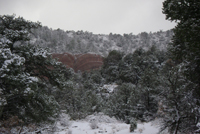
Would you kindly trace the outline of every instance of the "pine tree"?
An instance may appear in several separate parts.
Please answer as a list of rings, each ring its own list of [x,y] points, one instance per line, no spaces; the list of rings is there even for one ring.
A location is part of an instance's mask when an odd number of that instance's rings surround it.
[[[184,70],[186,69],[184,65],[180,64],[176,66],[170,67],[169,63],[166,63],[165,67],[163,67],[162,74],[159,78],[161,83],[159,87],[160,89],[159,97],[163,107],[161,111],[163,119],[161,130],[161,131],[167,129],[168,129],[170,133],[175,133],[175,134],[179,132],[185,134],[183,133],[187,133],[194,132],[195,129],[197,129],[196,125],[199,121],[197,116],[199,111],[198,110],[199,107],[195,104],[200,100],[193,98],[193,92],[197,85],[192,82],[185,77],[183,71]]]
[[[170,52],[172,60],[176,61],[176,64],[178,68],[174,75],[177,78],[173,80],[168,79],[175,93],[169,93],[169,95],[174,96],[178,91],[178,98],[176,104],[179,100],[181,102],[174,105],[173,110],[179,113],[177,118],[181,120],[175,120],[168,126],[171,131],[169,132],[174,133],[183,132],[185,129],[185,133],[190,132],[194,132],[199,129],[197,124],[198,124],[200,116],[200,111],[192,111],[184,106],[189,104],[187,98],[189,93],[191,96],[191,100],[194,104],[192,106],[196,109],[199,109],[200,105],[199,101],[200,95],[200,54],[199,56],[200,50],[200,37],[199,39],[200,31],[200,13],[199,9],[200,5],[200,2],[195,0],[165,0],[163,3],[163,13],[166,14],[166,19],[177,22],[177,26],[174,29],[174,36],[172,42],[169,47]],[[181,117],[179,112],[182,108],[183,112]],[[180,123],[184,120],[185,126]],[[168,97],[167,102],[170,103],[170,99]],[[168,116],[173,118],[173,114]],[[186,81],[182,83],[178,81]],[[185,86],[189,83],[190,86]],[[182,84],[185,87],[181,87]],[[165,123],[168,124],[167,120]],[[177,76],[175,75],[180,74]]]
[[[186,63],[187,69],[185,73],[186,73],[187,78],[196,83],[199,85],[198,89],[196,91],[197,94],[200,95],[200,54],[199,56],[200,50],[200,37],[199,39],[200,33],[200,13],[199,9],[200,5],[200,2],[196,0],[166,0],[163,4],[163,13],[166,14],[166,19],[177,22],[177,26],[173,29],[174,33],[173,41],[170,47],[170,50],[172,54],[172,57],[177,61]]]
[[[116,81],[119,77],[119,62],[121,61],[124,54],[123,53],[116,50],[114,50],[110,52],[108,56],[104,59],[104,63],[102,68],[102,72],[106,78],[108,82],[112,82]]]
[[[158,92],[157,88],[159,83],[158,82],[158,78],[157,78],[160,67],[160,65],[163,61],[165,58],[161,59],[157,58],[160,57],[160,53],[155,46],[153,46],[147,51],[145,51],[141,48],[137,49],[133,54],[128,54],[118,61],[116,61],[115,65],[119,74],[117,77],[111,76],[115,78],[113,80],[117,79],[116,80],[120,86],[119,86],[117,91],[112,94],[110,99],[109,106],[109,110],[117,117],[127,121],[127,123],[129,122],[132,117],[145,121],[148,121],[154,118],[154,116],[157,110],[157,102],[156,95]],[[108,65],[107,63],[107,69],[108,67],[113,65],[112,61],[110,61]],[[110,73],[108,72],[107,74],[109,78]],[[129,101],[124,101],[127,100]]]
[[[107,105],[107,111],[110,116],[115,116],[116,118],[124,120],[126,123],[130,123],[131,118],[134,116],[136,116],[137,115],[133,112],[134,110],[133,105],[134,107],[135,103],[134,101],[130,101],[134,99],[131,97],[137,97],[137,94],[134,94],[135,92],[135,85],[134,85],[130,83],[124,83],[116,88],[112,95],[110,96],[109,101]],[[133,94],[136,96],[132,96]]]
[[[32,28],[40,27],[40,23],[35,23],[24,20],[21,16],[17,18],[13,15],[4,15],[0,17],[0,78],[1,76],[0,85],[0,95],[1,93],[0,102],[0,119],[6,119],[12,116],[17,116],[27,122],[32,121],[37,121],[35,122],[43,121],[48,119],[57,113],[59,105],[52,94],[55,90],[59,89],[63,89],[65,86],[65,67],[55,60],[53,60],[47,50],[41,48],[37,45],[30,44],[31,32]]]

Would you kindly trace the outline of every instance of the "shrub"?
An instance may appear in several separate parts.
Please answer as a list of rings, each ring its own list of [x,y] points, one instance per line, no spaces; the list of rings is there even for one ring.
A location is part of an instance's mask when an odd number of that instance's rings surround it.
[[[97,121],[93,120],[90,122],[90,125],[91,129],[97,129],[98,128],[98,124]]]
[[[130,122],[130,132],[134,132],[135,129],[137,129],[137,123],[135,119],[132,119]]]

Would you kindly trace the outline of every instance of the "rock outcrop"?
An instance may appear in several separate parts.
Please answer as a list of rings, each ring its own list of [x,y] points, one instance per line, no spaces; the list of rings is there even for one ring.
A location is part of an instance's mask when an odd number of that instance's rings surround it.
[[[79,70],[83,72],[84,71],[88,71],[93,70],[100,69],[100,68],[103,64],[103,57],[99,56],[101,55],[91,54],[85,54],[73,55],[68,53],[65,53],[61,54],[52,54],[52,57],[55,58],[56,58],[65,65],[66,65],[67,68],[73,68],[76,73]]]

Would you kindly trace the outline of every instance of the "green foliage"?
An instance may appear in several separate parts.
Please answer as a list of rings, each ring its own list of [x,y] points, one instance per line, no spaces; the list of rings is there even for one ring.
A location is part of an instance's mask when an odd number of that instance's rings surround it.
[[[115,50],[114,50],[110,52],[108,56],[104,59],[104,63],[102,69],[103,74],[104,74],[107,79],[107,81],[116,81],[118,79],[119,75],[119,64],[120,62],[118,61],[121,61],[124,54]]]
[[[98,89],[102,84],[103,82],[103,80],[100,74],[100,72],[96,71],[90,71],[92,72],[88,72],[73,74],[70,79],[70,80],[67,81],[66,88],[65,88],[61,91],[57,91],[55,96],[59,103],[62,110],[66,110],[66,114],[67,112],[71,117],[73,119],[80,119],[84,118],[88,115],[92,114],[95,112],[100,112],[102,109],[102,102],[99,96],[97,95]]]
[[[133,84],[129,83],[123,83],[123,84],[119,86],[116,90],[110,97],[110,101],[107,106],[108,108],[108,114],[109,112],[110,116],[114,116],[125,121],[127,122],[125,123],[130,123],[130,116],[134,114],[132,113],[131,113],[133,109],[133,105],[136,103],[131,103],[130,99],[131,99],[133,93],[135,89]]]
[[[141,48],[137,49],[133,54],[127,54],[120,60],[116,63],[116,67],[119,74],[116,79],[116,81],[114,77],[111,81],[110,78],[110,72],[103,71],[103,73],[107,73],[106,76],[107,82],[113,82],[113,80],[119,84],[118,88],[110,97],[108,104],[109,108],[108,109],[109,113],[114,113],[111,115],[116,117],[124,120],[128,123],[130,122],[130,118],[134,117],[143,121],[148,121],[154,118],[154,116],[157,111],[157,101],[156,96],[159,91],[157,88],[159,85],[158,79],[160,67],[161,63],[166,60],[164,56],[163,59],[158,59],[163,53],[153,46],[147,51],[145,51]],[[110,67],[107,63],[107,67],[104,66],[103,70],[109,69]]]
[[[169,68],[169,66],[166,72],[164,67],[162,71],[162,76],[160,76],[160,90],[161,88],[159,95],[161,102],[164,107],[161,112],[163,113],[162,118],[163,116],[163,121],[161,130],[163,130],[168,129],[170,133],[178,133],[176,132],[186,133],[193,132],[196,127],[196,123],[198,123],[198,118],[195,116],[199,114],[198,107],[196,104],[199,100],[198,99],[194,99],[193,96],[195,89],[197,85],[192,82],[185,77],[183,72],[185,68],[184,64],[179,64],[179,65]]]
[[[135,119],[132,119],[130,122],[130,132],[134,132],[135,129],[137,129],[137,123]]]
[[[33,28],[37,28],[41,26],[39,22],[37,23],[32,22],[28,22],[24,19],[21,17],[15,18],[15,15],[2,15],[4,16],[0,16],[0,35],[4,37],[10,41],[8,44],[12,52],[14,46],[13,46],[16,41],[29,41],[30,39],[30,35],[31,31]]]
[[[93,34],[86,31],[65,31],[60,29],[54,30],[45,26],[42,27],[34,30],[33,31],[36,43],[40,43],[43,48],[47,47],[50,51],[52,53],[69,53],[73,54],[82,53],[95,53],[99,55],[108,56],[109,52],[113,50],[115,48],[119,49],[123,52],[127,53],[131,53],[140,46],[141,47],[147,49],[152,45],[156,45],[159,49],[164,50],[166,50],[166,46],[171,39],[174,33],[170,30],[165,32],[166,31],[161,31],[153,33],[149,33],[143,32],[137,35],[129,34],[119,35],[121,34],[113,34],[105,35]]]
[[[170,52],[171,50],[172,55],[175,59],[176,60],[186,61],[187,62],[187,66],[186,75],[189,79],[196,83],[199,83],[200,79],[200,54],[199,56],[200,50],[200,37],[199,39],[200,31],[200,24],[199,26],[200,16],[199,8],[200,4],[199,1],[194,0],[176,1],[166,0],[163,4],[163,13],[166,14],[166,19],[170,19],[169,20],[178,22],[177,26],[174,29],[174,33],[173,42],[171,45]]]
[[[199,56],[200,50],[200,37],[199,39],[200,31],[200,14],[199,10],[200,2],[195,0],[165,0],[163,4],[163,13],[166,14],[166,19],[177,22],[177,26],[174,29],[174,36],[172,42],[169,47],[170,53],[173,60],[176,61],[176,67],[172,67],[167,77],[168,82],[168,86],[166,86],[168,93],[166,100],[167,104],[166,105],[172,109],[167,111],[168,117],[164,122],[166,127],[170,128],[170,133],[175,133],[175,134],[179,132],[184,133],[194,132],[199,129],[197,125],[199,118],[199,111],[190,111],[195,108],[198,109],[200,105],[199,101],[200,95],[200,54]],[[172,111],[177,114],[171,114]]]
[[[27,122],[33,121],[36,122],[44,121],[50,119],[49,117],[54,117],[58,111],[59,106],[52,93],[54,90],[63,89],[65,86],[65,75],[66,70],[64,66],[60,63],[52,59],[50,54],[45,50],[36,45],[33,45],[28,42],[30,39],[30,33],[32,28],[36,28],[41,25],[38,23],[29,22],[20,17],[16,18],[12,15],[5,15],[0,17],[0,78],[1,76],[0,85],[0,95],[1,93],[0,102],[0,119],[6,119],[15,115]]]

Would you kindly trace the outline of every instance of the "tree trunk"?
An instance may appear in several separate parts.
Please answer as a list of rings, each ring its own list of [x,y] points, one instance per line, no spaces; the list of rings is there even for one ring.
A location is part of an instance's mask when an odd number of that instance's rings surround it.
[[[179,118],[176,126],[175,133],[173,134],[177,134],[179,126],[180,122],[179,124],[180,119]]]

